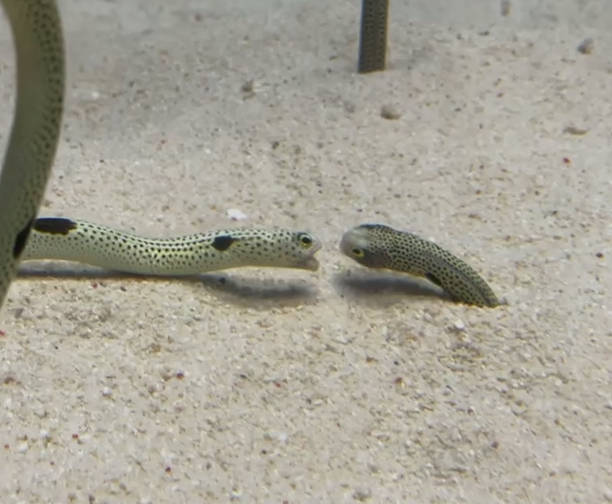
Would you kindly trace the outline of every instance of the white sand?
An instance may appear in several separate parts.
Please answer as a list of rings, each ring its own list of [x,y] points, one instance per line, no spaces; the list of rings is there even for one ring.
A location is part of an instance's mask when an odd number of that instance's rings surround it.
[[[375,75],[355,74],[360,1],[174,1],[86,2],[63,0],[69,67],[64,130],[42,214],[79,217],[150,235],[171,235],[228,226],[227,209],[239,209],[248,216],[245,225],[264,224],[312,230],[325,242],[318,273],[283,270],[235,270],[188,281],[69,276],[66,266],[55,276],[27,276],[14,283],[0,320],[0,493],[2,502],[178,503],[213,502],[467,502],[611,502],[612,494],[612,375],[611,258],[612,11],[608,0],[511,1],[510,15],[502,18],[498,1],[392,1],[389,70]],[[369,272],[339,254],[337,244],[343,231],[361,222],[382,222],[432,238],[470,262],[510,304],[493,310],[453,304],[425,281]],[[14,96],[12,51],[6,22],[0,26],[0,130],[6,142]],[[379,111],[387,104],[402,114],[398,120],[383,120]],[[591,55],[575,50],[587,36],[595,41]],[[563,131],[567,126],[587,130],[582,136]],[[240,89],[252,79],[253,93]]]

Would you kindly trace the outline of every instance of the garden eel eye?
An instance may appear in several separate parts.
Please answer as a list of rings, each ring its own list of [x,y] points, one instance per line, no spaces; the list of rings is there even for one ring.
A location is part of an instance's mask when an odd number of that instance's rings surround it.
[[[309,234],[305,233],[300,233],[298,236],[299,241],[301,245],[305,248],[309,248],[313,244],[313,240],[311,236]]]
[[[360,258],[364,257],[365,253],[363,249],[358,248],[354,248],[353,247],[352,252],[355,257]]]

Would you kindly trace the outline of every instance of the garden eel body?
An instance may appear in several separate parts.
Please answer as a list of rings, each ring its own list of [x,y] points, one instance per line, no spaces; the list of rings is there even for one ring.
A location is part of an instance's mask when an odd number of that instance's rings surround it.
[[[0,306],[12,279],[43,195],[58,141],[63,106],[64,64],[62,31],[55,2],[46,0],[2,0],[12,30],[17,62],[17,95],[14,119],[0,179]]]
[[[59,135],[63,107],[64,63],[62,31],[58,12],[54,0],[2,0],[13,33],[17,63],[17,101],[14,120],[0,181],[0,302],[1,306],[20,259],[57,259],[77,261],[126,272],[157,275],[181,275],[242,266],[266,266],[317,269],[318,264],[314,256],[321,244],[308,233],[274,229],[241,229],[216,231],[170,239],[155,239],[145,238],[78,220],[59,218],[35,219],[54,157]]]
[[[441,287],[456,301],[481,306],[496,307],[499,303],[497,297],[487,283],[466,263],[434,243],[410,233],[399,231],[387,226],[378,224],[364,224],[347,231],[342,237],[340,248],[343,253],[365,266],[372,268],[380,268],[398,271],[424,277]]]
[[[260,266],[283,267],[316,270],[319,264],[313,255],[322,245],[308,232],[297,232],[280,229],[259,229],[251,228],[219,230],[166,239],[142,237],[85,221],[62,218],[40,218],[35,221],[21,260],[42,259],[56,259],[81,262],[117,271],[150,275],[187,275],[242,266]]]
[[[388,23],[389,0],[362,0],[361,24],[360,35],[358,63],[358,73],[366,73],[385,70]]]

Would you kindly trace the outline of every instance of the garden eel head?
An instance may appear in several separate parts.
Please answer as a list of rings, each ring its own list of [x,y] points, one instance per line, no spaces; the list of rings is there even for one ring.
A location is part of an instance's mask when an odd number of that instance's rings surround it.
[[[498,298],[484,279],[464,261],[431,241],[422,238],[412,233],[404,232],[379,224],[364,224],[347,231],[341,240],[340,251],[366,267],[387,269],[424,277],[445,290],[454,301],[480,306],[496,307],[500,304]]]
[[[343,236],[340,245],[341,252],[363,265],[370,268],[387,268],[392,261],[388,251],[388,242],[396,231],[387,226],[376,224],[364,224],[347,231]]]
[[[262,259],[261,266],[286,267],[304,269],[314,271],[318,270],[319,264],[317,260],[314,256],[317,251],[321,249],[321,242],[310,233],[302,231],[295,231],[275,230],[267,236],[260,236],[261,240],[256,240],[260,243],[256,246],[260,249],[258,254]],[[241,240],[238,240],[235,245],[240,248]],[[257,260],[255,259],[252,265],[257,265]]]

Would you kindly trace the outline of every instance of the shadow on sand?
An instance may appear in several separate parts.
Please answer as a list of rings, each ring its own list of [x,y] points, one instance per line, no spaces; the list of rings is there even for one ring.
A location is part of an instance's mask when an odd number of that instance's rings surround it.
[[[423,279],[409,276],[382,272],[357,272],[351,271],[334,275],[332,282],[336,290],[342,296],[355,301],[375,306],[384,307],[400,302],[404,302],[411,297],[435,297],[450,301],[450,297],[440,288]]]
[[[177,276],[166,276],[140,275],[106,270],[85,265],[79,265],[45,262],[36,263],[32,262],[19,266],[18,277],[25,280],[32,279],[56,279],[101,280],[118,281],[127,280],[139,282],[179,282],[194,286],[200,285],[212,294],[217,296],[227,302],[255,308],[267,309],[271,307],[290,306],[313,303],[317,294],[317,289],[300,279],[265,279],[246,276],[242,274],[210,273],[197,275]]]

